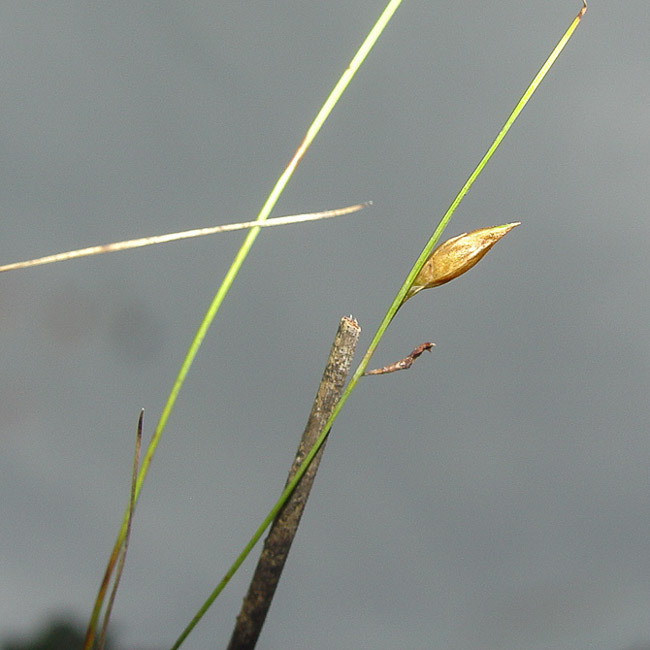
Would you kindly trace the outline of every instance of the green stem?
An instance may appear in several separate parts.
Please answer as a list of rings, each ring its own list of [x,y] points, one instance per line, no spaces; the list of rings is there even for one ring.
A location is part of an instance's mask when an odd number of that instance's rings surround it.
[[[291,481],[286,486],[280,497],[239,555],[171,649],[176,650],[218,596],[276,516],[298,483],[325,440],[333,423],[364,372],[378,344],[403,302],[408,290],[440,237],[460,203],[539,85],[546,74],[565,46],[586,10],[586,2],[583,8],[567,30],[535,76],[492,143],[471,174],[442,218],[408,274],[375,334],[358,366],[318,438]]]
[[[163,430],[186,377],[199,350],[203,340],[240,268],[245,260],[261,229],[255,226],[249,231],[208,308],[185,356],[162,410],[141,464],[136,483],[134,504],[136,503]],[[387,5],[338,81],[307,131],[301,143],[291,160],[271,191],[256,220],[263,222],[267,219],[298,164],[320,130],[351,81],[403,0],[389,0]],[[127,509],[111,555],[116,557],[124,541],[127,529],[129,514]],[[88,627],[95,627],[103,598],[100,589],[95,602]]]

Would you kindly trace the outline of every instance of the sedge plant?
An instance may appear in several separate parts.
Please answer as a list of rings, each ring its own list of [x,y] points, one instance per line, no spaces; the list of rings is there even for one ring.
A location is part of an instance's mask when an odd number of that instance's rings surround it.
[[[583,0],[583,6],[542,65],[506,120],[503,126],[446,211],[404,280],[337,404],[314,445],[276,502],[231,566],[173,645],[172,650],[179,648],[185,639],[212,604],[281,510],[324,442],[337,416],[365,371],[372,356],[384,334],[397,312],[406,301],[423,289],[436,286],[456,277],[455,272],[440,282],[441,276],[434,275],[431,282],[427,282],[426,265],[434,254],[433,250],[459,205],[542,81],[568,42],[587,10],[587,2]],[[467,265],[459,274],[472,267],[498,239],[518,224],[514,223],[485,229],[492,240],[473,261],[463,260]],[[385,12],[395,4],[391,2]],[[461,239],[462,235],[449,242]],[[470,249],[469,258],[473,257]]]
[[[463,234],[433,250],[462,200],[517,118],[573,34],[586,10],[586,4],[583,0],[583,6],[529,85],[484,155],[474,169],[441,219],[404,280],[338,402],[313,446],[278,499],[230,567],[173,645],[172,650],[179,647],[218,596],[280,511],[323,444],[334,421],[366,369],[373,354],[395,315],[405,302],[423,290],[447,282],[472,267],[494,243],[518,224],[506,224]],[[186,354],[158,419],[135,481],[129,506],[115,543],[103,585],[109,577],[127,537],[131,516],[164,428],[179,393],[210,326],[258,235],[298,164],[400,4],[402,0],[390,0],[382,13],[316,116],[291,160],[273,188],[214,296]],[[91,615],[84,648],[92,647],[97,622],[106,590],[100,590]]]

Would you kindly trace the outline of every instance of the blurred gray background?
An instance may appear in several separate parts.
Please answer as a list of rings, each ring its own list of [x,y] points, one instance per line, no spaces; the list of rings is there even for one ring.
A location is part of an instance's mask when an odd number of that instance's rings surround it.
[[[445,236],[509,221],[523,222],[477,268],[449,285],[422,294],[401,310],[376,354],[373,366],[395,361],[425,340],[438,346],[406,373],[362,380],[334,427],[319,475],[258,648],[492,650],[619,650],[650,643],[650,500],[648,243],[650,192],[650,4],[593,2],[572,40],[452,220]],[[169,421],[139,502],[130,551],[114,615],[119,644],[133,648],[169,647],[264,517],[283,485],[340,317],[352,313],[363,327],[359,358],[416,256],[540,65],[580,9],[579,1],[441,2],[406,0],[293,177],[273,215],[326,209],[372,199],[374,207],[350,218],[262,231],[210,331]],[[2,263],[110,241],[254,218],[320,106],[386,3],[382,1],[4,2],[0,8]],[[2,566],[0,636],[28,631],[53,612],[87,616],[126,506],[136,419],[143,406],[147,440],[192,336],[244,235],[240,232],[0,275]],[[258,553],[257,549],[187,642],[186,648],[225,647]]]

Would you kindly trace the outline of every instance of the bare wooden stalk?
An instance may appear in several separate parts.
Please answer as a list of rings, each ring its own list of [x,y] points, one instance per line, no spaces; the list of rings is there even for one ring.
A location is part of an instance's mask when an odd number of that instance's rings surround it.
[[[323,444],[290,497],[274,521],[267,537],[247,594],[243,603],[227,650],[252,650],[255,646],[263,625],[311,489],[325,445]],[[343,317],[340,322],[311,412],[288,477],[289,482],[318,437],[342,393],[361,329],[355,319]]]

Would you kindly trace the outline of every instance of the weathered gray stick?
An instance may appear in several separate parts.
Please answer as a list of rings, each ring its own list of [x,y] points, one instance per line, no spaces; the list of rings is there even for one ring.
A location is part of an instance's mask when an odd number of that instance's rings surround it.
[[[267,537],[247,594],[243,603],[227,650],[252,650],[255,646],[263,625],[315,477],[325,445],[323,444],[290,497],[275,519]],[[343,317],[340,322],[311,412],[288,477],[289,482],[318,437],[340,397],[349,371],[354,352],[361,330],[355,319]]]

